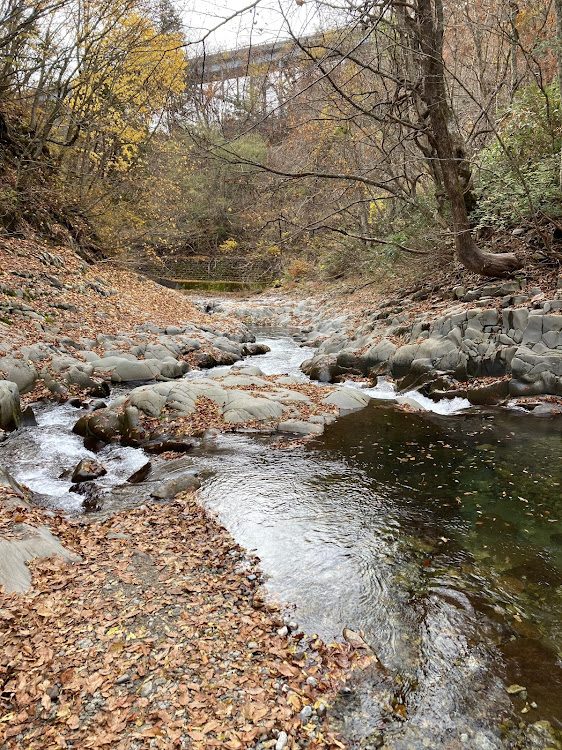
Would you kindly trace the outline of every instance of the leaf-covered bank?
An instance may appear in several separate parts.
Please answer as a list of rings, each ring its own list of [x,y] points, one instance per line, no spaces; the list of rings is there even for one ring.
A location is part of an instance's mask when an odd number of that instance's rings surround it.
[[[278,611],[263,602],[259,587],[260,575],[256,564],[202,508],[192,496],[183,493],[171,504],[137,508],[95,523],[18,505],[1,504],[1,528],[17,535],[18,524],[48,525],[66,547],[80,553],[83,561],[69,565],[54,557],[33,562],[33,589],[29,595],[4,595],[0,612],[2,655],[2,731],[5,748],[138,748],[223,747],[227,748],[274,747],[334,748],[343,746],[324,729],[325,708],[352,667],[362,660],[344,644],[325,645],[296,631],[287,633]]]

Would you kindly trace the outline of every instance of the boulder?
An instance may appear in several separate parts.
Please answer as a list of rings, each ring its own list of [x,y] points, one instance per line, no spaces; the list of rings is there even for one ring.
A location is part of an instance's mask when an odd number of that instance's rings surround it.
[[[223,409],[223,418],[225,422],[232,423],[239,423],[256,420],[261,421],[280,419],[283,415],[283,407],[278,403],[267,398],[257,397],[248,394],[247,392],[234,390],[226,392],[226,400]]]
[[[388,370],[388,362],[395,353],[397,348],[389,339],[383,339],[368,349],[360,358],[360,364],[362,372],[368,374],[371,370],[384,371]]]
[[[72,475],[71,481],[76,484],[93,480],[107,474],[107,471],[103,465],[94,459],[84,459],[79,462],[75,468]]]
[[[21,414],[19,390],[17,384],[10,381],[4,380],[0,382],[0,429],[11,431],[17,429],[21,421]]]
[[[249,356],[262,355],[267,353],[271,350],[269,346],[262,344],[256,343],[258,344],[245,344],[242,348],[241,352],[243,356]]]
[[[284,433],[291,433],[301,435],[319,435],[323,433],[324,429],[323,424],[310,422],[299,420],[285,420],[287,421],[280,422],[277,428],[278,431]]]
[[[6,376],[6,380],[16,384],[21,395],[31,391],[35,386],[38,377],[38,373],[33,364],[9,355],[0,358],[0,371],[4,372]]]
[[[166,399],[170,389],[165,387],[165,389],[149,386],[144,386],[134,389],[130,394],[129,401],[131,405],[136,407],[150,417],[155,417],[159,416],[163,408],[166,403]]]
[[[492,405],[500,403],[509,397],[509,382],[506,380],[499,380],[486,385],[479,385],[467,389],[466,394],[466,398],[474,405]]]
[[[193,474],[188,473],[180,477],[168,480],[159,485],[151,491],[151,497],[158,499],[170,499],[187,490],[193,490],[198,489],[201,485],[200,480]]]
[[[316,355],[316,356],[302,363],[301,367],[302,371],[312,379],[324,383],[331,383],[342,372],[337,364],[336,358],[332,355]]]
[[[369,395],[356,388],[348,387],[342,387],[334,390],[322,400],[323,404],[336,406],[339,410],[340,414],[355,411],[363,408],[368,405],[371,399]]]

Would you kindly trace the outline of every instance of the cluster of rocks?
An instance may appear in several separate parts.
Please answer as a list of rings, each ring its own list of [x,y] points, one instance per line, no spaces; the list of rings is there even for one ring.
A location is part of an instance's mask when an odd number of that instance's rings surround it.
[[[255,338],[244,325],[239,324],[236,332],[192,324],[180,327],[174,326],[163,328],[150,323],[138,326],[131,334],[99,334],[95,339],[62,337],[55,343],[41,343],[18,347],[2,341],[1,348],[8,353],[0,358],[0,369],[5,379],[0,381],[0,427],[5,430],[14,430],[20,424],[19,396],[33,390],[39,379],[43,380],[48,390],[66,399],[72,390],[79,389],[95,397],[105,397],[109,395],[108,383],[130,383],[152,381],[165,381],[180,378],[193,367],[204,369],[222,365],[230,365],[246,356],[266,353],[269,347],[255,343]]]
[[[463,301],[447,307],[437,314],[432,310],[416,315],[413,303],[383,307],[366,313],[361,326],[353,332],[348,330],[350,318],[322,322],[306,328],[303,343],[318,346],[318,352],[301,367],[311,378],[326,382],[335,382],[351,375],[371,377],[386,374],[399,381],[400,388],[417,387],[437,378],[435,389],[455,395],[468,394],[471,389],[459,387],[472,379],[484,377],[502,379],[502,384],[488,391],[487,397],[489,404],[511,396],[562,395],[562,289],[549,300],[537,288],[524,295],[516,293],[521,283],[513,281],[494,285],[488,284],[473,290],[455,289],[455,297]],[[480,389],[473,389],[476,404],[483,402]]]
[[[87,440],[98,440],[105,443],[119,440],[124,445],[141,447],[150,452],[186,451],[195,446],[192,425],[184,426],[182,419],[194,415],[202,398],[215,405],[215,428],[222,429],[245,428],[268,433],[276,432],[303,435],[317,435],[322,433],[325,425],[333,420],[336,414],[346,413],[365,407],[371,398],[358,390],[343,386],[319,390],[316,400],[302,391],[303,380],[289,375],[265,376],[258,367],[246,366],[234,370],[219,368],[206,376],[174,382],[159,382],[134,388],[128,395],[117,398],[109,406],[80,417],[73,430]],[[204,436],[204,430],[195,436]]]
[[[81,460],[74,469],[63,473],[63,478],[70,474],[72,483],[69,491],[82,497],[82,506],[85,511],[92,512],[102,510],[107,499],[115,503],[121,508],[155,500],[170,500],[185,491],[198,489],[201,484],[198,472],[191,457],[183,456],[177,458],[156,463],[148,461],[128,478],[126,482],[110,488],[101,486],[96,480],[106,475],[107,471],[101,462],[91,459]]]

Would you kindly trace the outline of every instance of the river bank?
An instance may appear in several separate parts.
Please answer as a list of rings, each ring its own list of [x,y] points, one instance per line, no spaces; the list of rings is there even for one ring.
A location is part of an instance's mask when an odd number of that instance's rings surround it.
[[[36,559],[32,564],[33,588],[26,596],[3,594],[1,609],[2,731],[4,748],[88,747],[135,748],[151,747],[334,748],[342,746],[323,728],[326,708],[357,657],[345,644],[326,646],[319,640],[306,638],[295,623],[287,628],[279,611],[262,600],[257,559],[249,557],[191,495],[184,493],[169,504],[136,508],[93,523],[28,507],[4,491],[0,509],[3,540],[33,537],[32,528],[49,529],[67,550],[75,550],[70,564],[57,557]]]
[[[316,433],[347,405],[322,401],[342,389],[325,389],[289,376],[267,377],[256,367],[180,381],[185,373],[229,364],[269,349],[252,345],[256,338],[241,322],[227,316],[212,319],[180,294],[165,291],[127,271],[90,267],[66,247],[54,252],[15,240],[3,246],[2,266],[2,425],[15,439],[38,424],[29,403],[60,403],[72,425],[83,413],[102,421],[102,430],[86,429],[81,475],[72,487],[93,489],[91,452],[119,439],[130,451],[140,447],[162,456],[129,485],[119,504],[87,519],[55,510],[64,482],[53,476],[34,493],[2,473],[0,564],[4,593],[2,597],[2,727],[5,747],[128,747],[333,748],[342,746],[324,727],[326,708],[360,656],[344,644],[325,646],[317,637],[307,638],[293,621],[285,624],[278,608],[261,598],[257,560],[248,556],[190,494],[200,483],[189,459],[176,458],[193,449],[199,439],[223,431]],[[116,431],[111,432],[102,400],[117,386],[125,395],[113,400]],[[78,510],[100,510],[90,493],[75,495]],[[368,399],[351,393],[346,400],[363,405]],[[140,400],[131,404],[129,390]],[[56,447],[43,442],[44,452]]]
[[[456,285],[437,290],[430,284],[418,291],[408,290],[389,298],[379,293],[367,294],[340,291],[329,299],[294,300],[289,296],[250,301],[244,305],[236,304],[232,314],[249,323],[271,323],[296,326],[302,331],[301,342],[316,349],[316,353],[301,367],[313,380],[329,383],[365,378],[375,381],[380,375],[392,378],[398,391],[417,390],[433,400],[463,398],[478,406],[510,403],[540,415],[559,414],[562,403],[562,277],[553,277],[541,287],[523,277],[508,281],[481,283],[474,287]],[[230,303],[226,301],[218,309],[230,310]]]

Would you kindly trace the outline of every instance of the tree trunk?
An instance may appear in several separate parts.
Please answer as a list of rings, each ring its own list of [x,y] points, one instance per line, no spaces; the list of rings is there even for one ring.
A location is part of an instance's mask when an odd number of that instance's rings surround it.
[[[417,18],[423,87],[423,97],[427,107],[431,134],[450,205],[457,258],[468,269],[482,275],[496,277],[509,275],[521,266],[519,259],[513,254],[493,254],[483,252],[476,244],[471,235],[464,193],[459,173],[459,164],[464,158],[464,154],[456,150],[449,125],[451,118],[447,100],[442,52],[442,23],[443,13],[442,0],[417,0]],[[555,1],[562,5],[562,0]]]
[[[560,94],[562,98],[562,0],[554,0],[556,16],[556,49],[557,61],[558,83]],[[562,190],[562,150],[561,153],[559,183]]]
[[[510,55],[510,66],[511,70],[510,81],[510,99],[512,102],[517,90],[519,81],[518,80],[519,75],[518,70],[518,61],[519,33],[517,28],[518,4],[512,1],[510,4],[510,18],[511,32]]]

